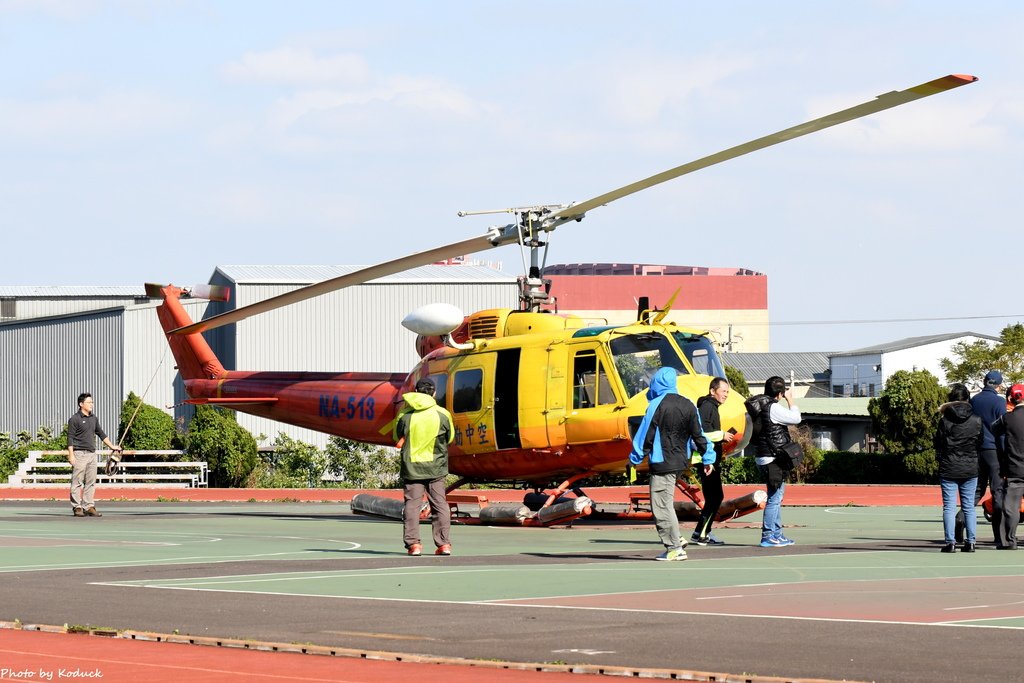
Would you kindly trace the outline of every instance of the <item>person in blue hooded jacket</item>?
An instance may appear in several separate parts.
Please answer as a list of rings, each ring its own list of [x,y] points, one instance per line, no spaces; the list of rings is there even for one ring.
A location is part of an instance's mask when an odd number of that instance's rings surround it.
[[[685,548],[687,541],[681,538],[679,524],[674,505],[674,494],[677,477],[689,466],[691,452],[700,453],[704,464],[714,463],[715,453],[703,433],[697,409],[692,402],[678,393],[676,369],[666,367],[658,370],[653,377],[647,395],[649,404],[642,422],[634,438],[630,462],[636,466],[648,458],[650,481],[649,488],[651,505],[657,532],[666,550],[654,559],[662,561],[679,561],[687,559]]]

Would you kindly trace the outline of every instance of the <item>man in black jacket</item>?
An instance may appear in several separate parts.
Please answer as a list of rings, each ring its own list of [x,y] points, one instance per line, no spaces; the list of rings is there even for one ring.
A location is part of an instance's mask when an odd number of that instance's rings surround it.
[[[716,377],[710,382],[709,393],[698,400],[697,407],[705,437],[714,444],[715,460],[712,464],[702,465],[697,463],[704,501],[700,518],[690,540],[700,546],[725,544],[711,533],[711,527],[724,498],[724,494],[721,476],[721,465],[723,458],[723,444],[732,442],[735,438],[734,433],[722,430],[719,408],[727,399],[730,392],[730,386],[726,378]]]
[[[1001,524],[1002,518],[1003,481],[999,475],[999,467],[997,451],[1001,444],[1001,438],[994,435],[992,431],[993,424],[1006,413],[1006,401],[999,393],[1003,380],[1001,373],[997,370],[991,370],[985,375],[983,389],[970,399],[972,411],[982,419],[983,437],[979,458],[979,471],[974,504],[978,505],[985,493],[987,488],[991,488],[992,502],[992,528],[996,545],[1000,545]],[[962,514],[957,519],[958,524],[962,523]]]
[[[1014,407],[1013,411],[1005,414],[993,426],[993,432],[1006,438],[999,454],[1000,474],[1005,480],[1002,509],[1003,513],[1001,531],[997,547],[1001,549],[1017,549],[1016,532],[1020,517],[1019,513],[1024,492],[1024,384],[1014,384],[1007,393],[1007,398]]]

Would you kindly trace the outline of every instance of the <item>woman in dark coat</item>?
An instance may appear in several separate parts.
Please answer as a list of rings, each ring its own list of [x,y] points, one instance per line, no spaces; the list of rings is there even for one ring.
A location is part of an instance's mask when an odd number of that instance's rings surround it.
[[[979,450],[982,440],[982,427],[981,418],[973,412],[969,402],[970,394],[963,384],[952,384],[948,402],[940,407],[940,418],[934,442],[937,456],[943,504],[943,520],[945,543],[942,552],[951,553],[956,551],[955,537],[956,497],[959,493],[959,505],[964,514],[966,537],[962,548],[962,552],[974,552],[976,540],[976,515],[974,507],[974,498],[979,472]]]

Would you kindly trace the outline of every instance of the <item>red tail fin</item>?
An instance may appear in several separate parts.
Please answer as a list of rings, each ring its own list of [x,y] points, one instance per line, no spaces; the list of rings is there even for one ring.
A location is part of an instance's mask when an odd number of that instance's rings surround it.
[[[165,301],[156,311],[183,380],[198,379],[216,379],[225,375],[225,370],[209,345],[200,333],[184,335],[169,334],[173,330],[193,323],[179,300],[185,290],[169,285],[159,287],[159,294]]]

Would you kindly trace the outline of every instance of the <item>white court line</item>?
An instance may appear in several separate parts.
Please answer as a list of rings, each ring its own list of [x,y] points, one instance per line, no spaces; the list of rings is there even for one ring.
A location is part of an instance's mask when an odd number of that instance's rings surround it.
[[[908,510],[921,510],[932,509],[928,506],[892,506],[878,507],[855,505],[857,506],[828,507],[824,508],[824,512],[834,514],[857,516],[866,516],[864,513],[887,517],[895,517],[907,515]]]
[[[205,543],[221,542],[223,538],[219,537],[201,534],[195,534],[187,532],[155,531],[140,532],[131,530],[104,529],[96,530],[108,535],[161,536],[184,537],[192,542]],[[45,539],[55,538],[68,539],[66,530],[45,529],[41,530],[21,527],[0,527],[0,532],[9,531],[23,531],[29,533],[14,535],[4,534],[4,537],[16,538]],[[104,541],[117,540],[98,536],[83,536],[77,535],[68,540],[81,540]],[[180,542],[172,545],[182,545]]]
[[[1024,604],[1024,600],[1017,601],[986,605],[976,605],[944,608],[944,611],[953,611],[975,609],[983,609],[1001,607]]]
[[[964,625],[969,626],[976,625],[984,628],[991,627],[975,623],[977,622],[990,621],[1021,620],[1024,620],[1024,614],[1020,615],[1014,616],[986,617],[978,617],[970,619],[952,620],[948,620],[934,623],[941,625]],[[1024,629],[1024,626],[1005,626],[999,628],[1014,629],[1012,628]]]
[[[98,583],[92,585],[105,585],[132,588],[149,588],[153,589],[257,595],[270,595],[288,597],[307,597],[321,599],[340,599],[429,604],[471,605],[485,607],[574,610],[644,614],[648,613],[705,617],[727,617],[770,620],[785,620],[842,623],[899,625],[925,627],[978,628],[1010,630],[1023,630],[1024,626],[1001,626],[962,622],[915,622],[892,620],[864,619],[849,619],[714,612],[714,613],[696,611],[573,606],[561,605],[518,604],[484,601],[468,601],[336,595],[328,595],[316,593],[299,593],[199,588],[191,588],[178,586],[142,585],[111,583]],[[1013,617],[1000,617],[1004,619]]]
[[[203,587],[224,584],[239,584],[272,583],[301,580],[380,578],[385,577],[416,576],[428,578],[443,575],[514,572],[519,573],[528,572],[551,573],[555,572],[578,573],[639,571],[646,572],[664,571],[664,565],[625,568],[619,563],[612,564],[602,563],[601,567],[573,565],[539,565],[527,568],[489,567],[455,568],[440,570],[430,567],[385,567],[368,570],[340,570],[333,572],[294,572],[257,575],[231,575],[197,578],[168,579],[159,583],[105,582],[94,584],[102,585],[193,590],[222,590]],[[537,595],[497,598],[493,600],[469,601],[476,604],[502,604],[517,600],[547,600],[592,597],[604,597],[615,595],[714,589],[719,586],[674,586],[641,590],[620,589],[597,593],[549,595]],[[797,585],[834,583],[838,582],[859,583],[893,582],[976,579],[985,578],[976,576],[943,576],[939,577],[904,577],[848,579],[826,579],[765,582],[736,585],[732,588],[758,588],[770,586],[789,587]],[[749,572],[749,567],[691,567],[688,572],[711,572],[736,571]],[[847,567],[844,569],[891,571],[893,566]],[[918,569],[917,565],[899,568]],[[248,592],[261,594],[265,592],[256,590]],[[815,568],[830,571],[836,568]],[[363,596],[336,596],[354,598]],[[370,599],[391,599],[387,598],[365,598]],[[289,594],[267,592],[269,594]],[[709,597],[697,599],[717,599]]]
[[[22,571],[52,571],[68,569],[96,569],[154,565],[171,566],[178,564],[216,564],[256,558],[317,553],[321,551],[296,551],[288,552],[214,557],[206,556],[200,556],[180,558],[158,558],[118,561],[103,563],[86,563],[44,564],[0,567],[0,573],[12,573]]]
[[[119,539],[101,539],[76,537],[72,538],[53,536],[49,537],[0,535],[0,539],[30,540],[54,542],[59,541],[66,541],[66,543],[50,543],[45,546],[17,546],[27,548],[37,548],[41,549],[63,547],[80,547],[84,544],[108,545],[113,544],[123,545],[170,546],[181,546],[181,543],[146,541],[139,541]],[[3,546],[11,549],[16,546]]]

